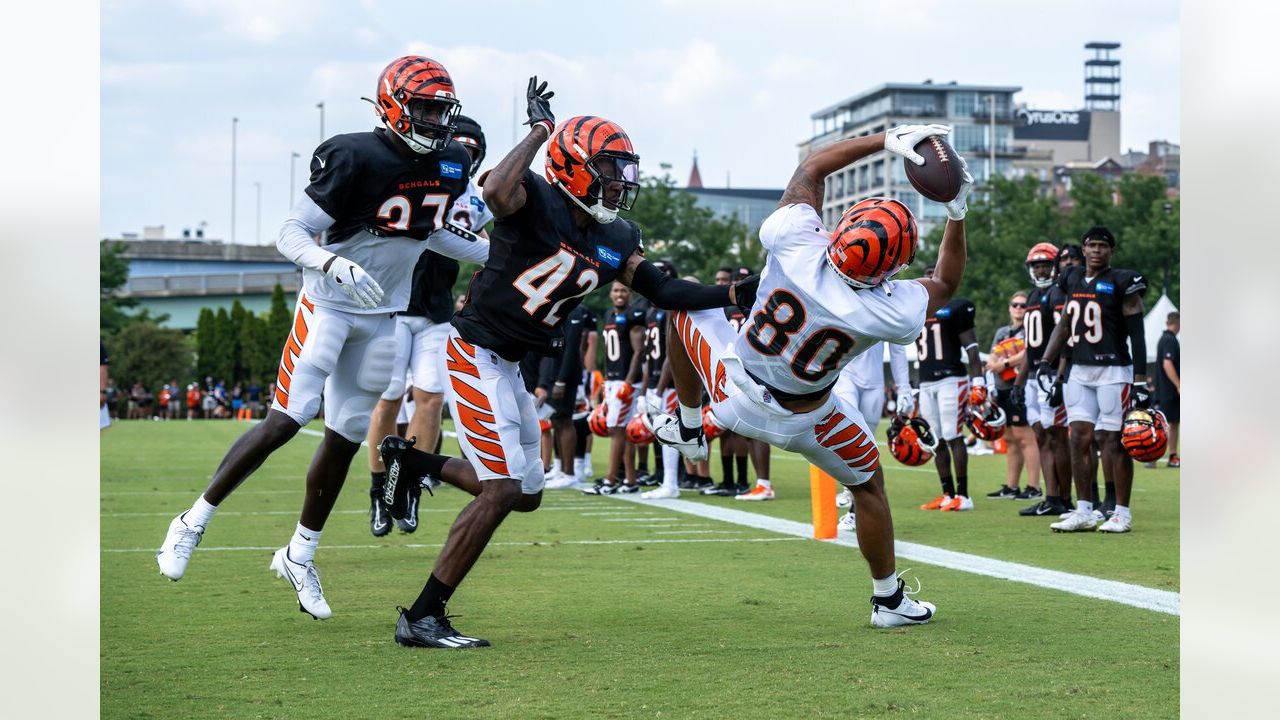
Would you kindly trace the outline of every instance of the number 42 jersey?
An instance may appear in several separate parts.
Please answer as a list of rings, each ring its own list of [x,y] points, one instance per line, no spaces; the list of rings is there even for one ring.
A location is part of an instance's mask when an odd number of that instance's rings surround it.
[[[748,374],[782,398],[818,396],[835,382],[844,364],[882,340],[901,345],[913,342],[923,328],[928,297],[924,286],[915,281],[890,281],[871,289],[854,289],[828,266],[825,255],[831,237],[816,211],[806,203],[780,207],[761,225],[760,240],[768,255],[757,294],[744,331],[738,335],[733,349]]]

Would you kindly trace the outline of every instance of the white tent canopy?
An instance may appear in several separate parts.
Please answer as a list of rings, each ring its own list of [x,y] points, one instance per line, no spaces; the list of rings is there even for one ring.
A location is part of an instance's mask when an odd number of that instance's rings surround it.
[[[1167,314],[1179,310],[1163,292],[1160,297],[1147,313],[1144,319],[1144,332],[1148,362],[1153,362],[1156,358],[1157,345],[1166,327]]]

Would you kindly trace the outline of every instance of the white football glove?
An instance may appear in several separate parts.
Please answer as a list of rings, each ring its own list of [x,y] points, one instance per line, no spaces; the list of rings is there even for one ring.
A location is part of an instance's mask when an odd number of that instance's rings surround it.
[[[911,414],[915,407],[915,401],[913,392],[910,387],[898,390],[896,400],[896,412],[901,415],[906,416]]]
[[[926,138],[933,136],[946,135],[950,133],[952,129],[950,125],[936,124],[928,125],[907,125],[897,126],[888,130],[885,134],[884,149],[889,152],[900,156],[917,165],[924,165],[924,158],[914,151],[914,147]]]
[[[384,293],[380,285],[357,264],[340,256],[335,256],[325,272],[328,277],[334,282],[363,309],[372,309],[377,307],[380,303]]]
[[[957,154],[962,170],[963,182],[956,197],[951,201],[945,204],[948,219],[959,222],[963,220],[967,213],[967,197],[972,189],[974,180],[967,168],[967,163],[963,157]]]

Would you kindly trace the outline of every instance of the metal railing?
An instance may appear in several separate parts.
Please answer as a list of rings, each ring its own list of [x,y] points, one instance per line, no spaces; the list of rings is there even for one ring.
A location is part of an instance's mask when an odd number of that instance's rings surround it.
[[[125,296],[147,297],[262,294],[271,292],[276,284],[280,284],[286,293],[297,291],[301,285],[301,271],[285,272],[223,273],[196,275],[180,275],[145,277],[131,277],[118,294]]]

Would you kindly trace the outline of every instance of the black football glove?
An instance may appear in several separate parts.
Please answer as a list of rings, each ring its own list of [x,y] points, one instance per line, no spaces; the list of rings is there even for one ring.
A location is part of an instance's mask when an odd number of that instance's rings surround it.
[[[1042,359],[1037,364],[1034,372],[1036,381],[1041,390],[1045,392],[1050,392],[1053,384],[1057,381],[1057,372],[1048,361]]]
[[[527,111],[528,119],[526,123],[532,127],[540,125],[545,127],[549,138],[555,127],[555,119],[550,107],[549,101],[555,94],[551,91],[546,91],[547,82],[543,81],[539,86],[537,77],[533,76],[529,80],[527,92]]]
[[[1013,385],[1010,389],[1010,404],[1015,414],[1025,417],[1026,413],[1025,392],[1025,386],[1019,385]]]
[[[1061,378],[1055,378],[1052,386],[1048,393],[1047,402],[1049,407],[1054,408],[1060,407],[1063,403],[1064,383]]]
[[[758,274],[753,274],[734,283],[735,305],[745,314],[749,314],[755,303],[760,277]]]
[[[1151,393],[1147,383],[1139,384],[1136,383],[1132,385],[1131,396],[1131,406],[1135,408],[1148,409],[1150,406]]]

